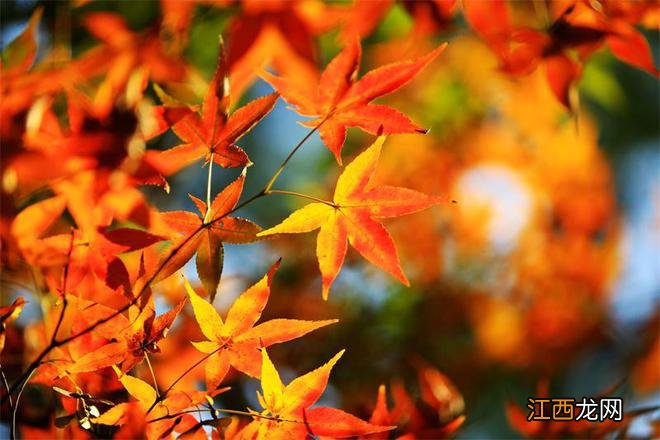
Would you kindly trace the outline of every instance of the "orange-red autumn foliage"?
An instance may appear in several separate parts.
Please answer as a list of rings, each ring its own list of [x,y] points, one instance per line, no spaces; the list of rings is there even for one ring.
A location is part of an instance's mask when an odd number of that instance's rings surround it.
[[[400,374],[412,356],[392,355],[397,367],[373,380],[392,386],[338,389],[330,372],[364,354],[335,346],[341,329],[351,291],[398,289],[371,266],[434,298],[445,282],[460,285],[471,298],[453,302],[484,362],[514,369],[535,368],[549,376],[561,370],[564,361],[598,338],[616,262],[618,223],[611,173],[597,146],[596,125],[579,105],[576,87],[588,59],[605,45],[619,61],[659,75],[641,27],[657,26],[657,2],[562,0],[543,2],[544,20],[525,2],[463,0],[322,2],[318,1],[160,0],[155,18],[143,27],[93,1],[77,1],[70,9],[37,7],[20,35],[3,48],[0,91],[2,297],[0,319],[2,422],[12,434],[25,438],[194,438],[257,439],[353,438],[438,438],[451,436],[469,420],[461,386],[418,356],[413,356],[417,394]],[[290,128],[271,123],[285,101],[309,131],[281,162],[258,161],[264,152],[247,149],[254,126],[283,133]],[[316,134],[335,159],[310,188],[274,187],[294,156]],[[476,172],[503,178],[522,196],[516,231],[501,245],[502,209],[469,181]],[[444,97],[435,84],[459,82],[470,98],[443,134],[426,134]],[[203,37],[204,45],[218,50],[212,75],[195,65],[188,45],[206,13],[221,15],[222,27]],[[249,261],[266,274],[254,284],[223,274],[224,256],[237,244],[254,246]],[[526,425],[518,408],[510,403],[506,410],[512,427],[526,435],[578,435],[587,426]],[[265,228],[252,208],[259,203],[268,207],[284,196],[308,203]],[[201,175],[204,184],[187,195],[196,209],[169,209],[186,173]],[[419,308],[409,327],[420,327],[428,343],[440,341],[434,308]],[[369,41],[391,11],[411,23],[401,37]],[[645,390],[654,371],[646,358],[635,366],[635,384]],[[66,48],[60,13],[87,43]],[[402,336],[387,326],[360,349],[368,350]],[[516,271],[509,279],[488,265],[493,254]],[[461,24],[460,15],[472,37],[447,35]],[[484,280],[498,280],[498,295],[487,293]],[[315,243],[295,234],[318,230]],[[253,85],[275,89],[252,97]],[[347,244],[373,265],[362,266]],[[657,338],[644,349],[657,357]],[[604,424],[596,433],[611,433],[618,427]],[[591,238],[600,232],[607,237],[596,246]],[[330,199],[318,187],[335,188]],[[275,151],[270,138],[260,148]],[[356,271],[362,282],[349,287]],[[338,384],[353,373],[343,369]],[[491,106],[499,118],[485,118]],[[53,47],[41,43],[50,35]]]

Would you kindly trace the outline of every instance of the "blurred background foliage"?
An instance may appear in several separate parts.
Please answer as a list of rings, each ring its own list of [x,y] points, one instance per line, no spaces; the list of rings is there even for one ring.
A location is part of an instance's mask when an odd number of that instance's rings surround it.
[[[626,409],[659,404],[658,325],[660,293],[660,89],[656,78],[615,60],[606,50],[589,60],[579,85],[580,107],[574,118],[554,99],[541,73],[513,79],[497,71],[497,59],[463,26],[457,25],[427,41],[427,49],[442,40],[451,43],[438,62],[387,101],[430,130],[428,135],[401,135],[388,138],[378,172],[379,181],[445,196],[458,202],[388,223],[413,286],[407,289],[350,253],[328,303],[321,300],[313,233],[245,246],[227,246],[218,303],[225,305],[280,255],[284,260],[266,316],[317,319],[340,317],[340,325],[273,349],[274,364],[287,366],[290,376],[316,366],[343,347],[349,352],[333,371],[332,390],[326,397],[368,418],[379,384],[401,379],[415,388],[415,359],[422,358],[449,376],[466,399],[467,419],[458,438],[519,436],[506,420],[507,402],[525,403],[543,381],[550,381],[550,396],[595,396],[621,382],[614,394],[625,397]],[[115,11],[140,30],[157,22],[161,13],[158,2],[93,1],[70,13],[67,3],[47,2],[39,37],[44,48],[59,38],[69,38],[74,56],[96,43],[75,19],[90,10]],[[240,142],[255,164],[248,174],[247,195],[259,189],[291,147],[307,132],[296,123],[299,118],[280,100],[275,111]],[[402,5],[395,4],[365,41],[362,71],[424,51],[404,39],[413,23]],[[296,157],[279,182],[279,187],[322,196],[329,194],[339,170],[316,136]],[[203,5],[196,7],[184,56],[208,81],[217,61],[217,35],[224,32],[235,7],[217,8]],[[200,165],[187,168],[170,180],[172,191],[144,190],[161,210],[194,209],[186,193],[203,197],[207,175]],[[265,226],[273,225],[302,204],[300,200],[275,196],[258,201],[241,214]],[[30,1],[1,2],[3,46],[19,32],[36,4]],[[160,381],[175,374],[161,367],[174,356],[181,364],[195,350],[181,338],[167,341],[155,366]],[[247,380],[222,397],[225,408],[253,404],[255,383]],[[318,39],[319,63],[326,64],[340,49],[335,30]],[[344,157],[352,157],[372,141],[365,133],[350,130]],[[160,287],[170,301],[185,295],[176,280]],[[260,80],[241,97],[242,103],[271,89]],[[221,170],[213,191],[223,188],[239,171]],[[170,133],[149,147],[165,149],[177,141]],[[659,54],[658,31],[646,31],[655,55]],[[651,435],[650,427],[640,421],[630,434]],[[70,19],[70,36],[52,32]],[[194,267],[185,272],[195,279]]]

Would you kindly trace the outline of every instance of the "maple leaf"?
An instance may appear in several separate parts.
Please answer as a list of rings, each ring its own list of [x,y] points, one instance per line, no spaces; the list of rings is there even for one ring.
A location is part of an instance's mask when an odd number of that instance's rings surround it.
[[[342,27],[340,36],[341,40],[349,43],[356,37],[365,38],[375,30],[379,23],[394,5],[394,0],[355,0],[351,5],[345,8],[345,13],[342,19]]]
[[[104,348],[121,355],[121,361],[115,361],[111,363],[121,363],[121,372],[127,372],[144,359],[147,353],[160,353],[158,342],[166,336],[174,321],[186,303],[186,299],[179,302],[174,308],[156,317],[153,297],[149,297],[149,301],[141,311],[135,306],[129,308],[129,316],[118,315],[108,322],[100,326],[97,330],[101,335],[110,340],[117,340],[111,344],[113,348]],[[94,320],[114,315],[115,311],[97,304],[93,304],[85,308],[88,315],[94,316]],[[92,351],[85,355],[91,358],[96,357],[96,351]],[[78,360],[77,364],[84,363]]]
[[[615,2],[604,0],[602,3],[603,9],[585,0],[576,0],[575,7],[567,9],[567,12],[562,17],[566,16],[566,21],[575,29],[585,27],[595,32],[599,32],[605,36],[604,41],[616,58],[630,65],[643,70],[656,77],[660,76],[660,70],[655,66],[653,52],[649,43],[642,32],[637,29],[635,25],[641,22],[645,15],[657,15],[660,10],[657,2],[634,2],[629,11],[621,2]]]
[[[62,180],[55,185],[55,190],[60,195],[32,204],[18,214],[12,223],[10,231],[15,239],[23,257],[33,265],[44,268],[55,267],[66,264],[69,266],[69,289],[84,292],[92,287],[83,285],[83,279],[93,283],[95,291],[109,287],[113,292],[122,287],[124,296],[130,296],[131,289],[123,262],[117,255],[149,247],[165,238],[137,229],[118,227],[112,230],[99,224],[109,224],[112,219],[112,197],[96,202],[90,193],[94,187],[93,180],[95,176],[85,173],[86,177],[79,173],[74,181]],[[52,229],[66,207],[80,229],[76,229],[69,233],[42,237]],[[60,285],[59,269],[54,277],[49,277],[56,285]],[[97,280],[106,282],[104,287],[94,284]],[[124,206],[130,206],[132,202],[123,199]],[[75,239],[71,243],[72,233]]]
[[[319,23],[314,20],[322,19],[323,3],[306,0],[307,5],[317,3],[313,14],[309,13],[311,8],[305,9],[304,2],[280,2],[269,4],[254,1],[244,0],[240,13],[235,16],[229,26],[230,40],[229,61],[232,65],[242,58],[260,42],[258,37],[263,33],[274,32],[283,39],[282,43],[305,58],[312,59],[314,50],[313,34],[318,33],[318,29],[313,29]],[[271,40],[276,37],[270,36]]]
[[[473,0],[467,0],[462,3],[463,9],[463,13],[468,24],[499,57],[504,58],[509,54],[509,49],[508,44],[513,30],[513,26],[511,22],[508,4],[505,0],[495,0],[484,2]]]
[[[310,408],[321,396],[327,386],[331,370],[343,354],[343,349],[324,365],[292,381],[287,385],[283,384],[277,371],[264,348],[261,352],[262,363],[261,372],[261,380],[262,392],[257,391],[257,397],[263,409],[262,413],[255,413],[254,420],[238,433],[238,439],[303,439],[316,436],[328,436],[334,438],[351,437],[393,430],[394,426],[379,426],[369,423],[341,410],[329,407],[318,407]]]
[[[278,69],[303,60],[313,61],[316,54],[314,37],[327,31],[336,24],[338,17],[334,12],[334,8],[319,0],[285,1],[272,1],[268,2],[249,0],[242,0],[238,11],[227,25],[228,43],[228,63],[231,73],[233,91],[240,96],[245,89],[255,81],[257,73],[267,66],[272,65]]]
[[[463,397],[457,388],[449,378],[438,370],[420,359],[417,362],[418,378],[421,397],[424,402],[435,410],[439,417],[439,421],[443,423],[448,423],[453,421],[458,418],[462,418],[460,424],[464,420],[465,404]]]
[[[102,369],[124,360],[126,353],[116,349],[118,344],[95,332],[89,332],[59,347],[53,349],[47,362],[40,366],[33,378],[35,382],[51,386],[58,381],[67,387],[73,383],[82,386],[85,376],[89,377],[91,372],[96,372],[92,375],[98,378],[102,377],[104,373]],[[71,295],[66,295],[66,307],[61,327],[60,338],[67,334],[75,334],[88,327],[89,320],[94,318],[111,316],[117,310]],[[46,344],[56,335],[52,334],[55,329],[48,329],[40,343]],[[61,312],[52,308],[49,317],[56,320]]]
[[[130,306],[127,317],[118,313],[115,309],[71,295],[67,295],[68,304],[73,316],[72,332],[77,332],[100,320],[108,320],[96,328],[95,332],[100,338],[80,343],[77,340],[67,345],[68,350],[62,351],[51,364],[55,367],[53,374],[55,378],[96,371],[114,364],[120,364],[123,372],[128,371],[144,359],[147,353],[160,353],[158,344],[166,335],[177,316],[184,306],[186,299],[179,302],[174,308],[156,317],[153,298],[149,296],[149,300],[142,310],[135,306]]]
[[[207,394],[201,391],[177,390],[170,391],[165,398],[158,399],[158,392],[146,382],[138,378],[123,374],[118,367],[112,366],[119,380],[129,394],[138,401],[121,403],[112,407],[98,417],[90,419],[91,423],[113,426],[122,425],[128,421],[136,419],[134,415],[139,415],[138,421],[143,421],[146,425],[146,439],[159,439],[167,436],[177,422],[177,418],[167,416],[181,411],[207,401]]]
[[[11,78],[27,72],[34,62],[37,54],[37,39],[36,37],[39,23],[43,14],[43,7],[39,7],[34,10],[28,22],[26,27],[17,38],[3,48],[0,63],[5,81]]]
[[[166,175],[170,175],[193,162],[203,157],[207,162],[211,160],[223,167],[242,167],[252,165],[247,154],[238,146],[234,142],[246,133],[271,111],[279,96],[276,92],[256,99],[228,115],[228,108],[230,103],[229,82],[226,73],[226,63],[221,39],[219,57],[216,70],[199,113],[195,107],[186,107],[160,91],[161,98],[166,102],[163,111],[165,119],[173,121],[172,130],[184,143],[164,151],[151,151],[147,158],[151,165]]]
[[[376,404],[372,412],[369,422],[376,425],[397,425],[397,429],[405,433],[404,435],[396,438],[402,439],[413,438],[417,438],[416,434],[419,428],[424,422],[423,418],[405,387],[399,382],[395,382],[391,390],[394,406],[389,409],[387,399],[387,389],[385,385],[380,385],[378,389]],[[384,440],[389,438],[388,433],[377,433],[364,438],[375,440]]]
[[[25,299],[22,296],[17,298],[8,306],[0,307],[0,353],[4,349],[5,339],[6,324],[11,322],[15,320],[21,312],[25,303],[26,303]]]
[[[404,284],[410,285],[401,267],[394,242],[385,227],[376,219],[400,216],[417,212],[440,202],[439,198],[426,195],[409,189],[389,186],[375,186],[371,183],[385,137],[381,136],[375,142],[348,165],[338,179],[332,203],[311,203],[294,212],[280,224],[259,233],[258,237],[282,233],[300,233],[307,232],[320,228],[317,240],[317,255],[322,276],[322,292],[325,300],[328,296],[329,290],[343,263],[347,249],[347,241],[367,260],[386,271]]]
[[[638,4],[639,9],[632,14],[621,13],[606,3],[598,2],[598,7],[587,1],[576,0],[567,2],[558,17],[545,32],[523,27],[516,27],[512,24],[510,6],[505,0],[480,1],[466,0],[462,2],[465,19],[474,30],[499,57],[504,71],[514,75],[527,75],[540,64],[544,65],[549,86],[556,97],[567,109],[574,110],[571,100],[570,90],[580,77],[584,61],[596,50],[604,44],[608,45],[614,56],[631,65],[647,71],[657,77],[660,71],[655,67],[651,48],[641,32],[633,25],[640,20],[650,5]],[[578,52],[578,60],[569,55],[570,49]]]
[[[391,393],[394,401],[394,406],[389,408],[387,402],[387,390],[384,384],[379,386],[376,403],[369,421],[373,425],[397,425],[399,431],[405,433],[397,439],[431,438],[436,439],[449,438],[461,427],[465,420],[465,416],[461,415],[447,422],[438,420],[434,410],[442,411],[443,407],[430,406],[423,409],[416,407],[415,403],[401,382],[395,382],[391,389]],[[390,438],[384,433],[379,433],[363,437],[373,440]]]
[[[456,11],[457,0],[404,1],[398,2],[411,17],[414,23],[409,35],[415,37],[432,35],[447,30]],[[369,36],[392,8],[395,4],[395,0],[356,0],[349,6],[344,8],[342,16],[343,24],[340,37],[344,41],[349,41],[357,35],[362,38]]]
[[[414,359],[417,366],[421,401],[417,405],[406,389],[401,381],[395,381],[390,389],[394,404],[392,408],[388,408],[387,397],[387,390],[384,384],[379,386],[376,404],[369,420],[371,424],[382,425],[398,425],[399,431],[406,434],[397,438],[449,438],[465,421],[464,411],[465,407],[463,398],[449,378],[420,359]],[[389,438],[383,433],[367,437],[373,440]]]
[[[102,118],[97,116],[91,102],[83,93],[71,91],[67,93],[67,116],[69,123],[65,125],[61,124],[53,108],[54,99],[50,98],[43,98],[36,101],[29,110],[30,123],[25,132],[23,148],[31,152],[23,157],[18,156],[12,166],[21,172],[38,160],[54,162],[53,166],[37,172],[31,172],[27,175],[33,178],[43,175],[44,180],[86,169],[95,169],[100,173],[121,168],[128,156],[128,145],[136,130],[138,119],[133,111],[116,107],[110,107]],[[20,181],[21,185],[28,182]],[[25,164],[20,163],[27,160]]]
[[[213,306],[198,296],[186,279],[185,284],[193,309],[194,314],[202,332],[208,340],[192,343],[196,348],[205,353],[212,353],[205,366],[207,390],[215,390],[219,385],[231,366],[253,377],[259,377],[261,360],[258,349],[297,338],[317,329],[336,322],[336,319],[315,321],[284,319],[275,319],[256,325],[269,298],[272,277],[279,266],[277,261],[262,279],[239,296],[230,308],[224,322]]]
[[[346,128],[355,126],[371,134],[385,134],[427,132],[402,113],[388,106],[369,103],[374,99],[397,90],[411,80],[444,50],[446,43],[416,60],[397,62],[374,69],[357,80],[361,54],[360,40],[356,39],[342,50],[328,65],[323,73],[301,69],[300,76],[284,78],[265,73],[261,76],[278,91],[286,101],[294,106],[299,114],[316,118],[302,124],[311,127],[318,127],[322,141],[334,155],[338,163],[341,164],[341,152],[346,136]]]
[[[224,252],[222,243],[248,243],[256,240],[256,234],[262,230],[258,225],[249,220],[237,217],[230,217],[226,215],[236,206],[242,192],[245,178],[245,168],[240,176],[217,195],[208,209],[204,202],[191,195],[190,197],[199,211],[201,216],[187,211],[174,211],[161,213],[163,220],[178,234],[183,234],[181,239],[175,239],[174,244],[195,234],[179,251],[177,255],[163,269],[159,275],[158,279],[163,279],[177,270],[191,258],[193,254],[197,251],[196,264],[198,274],[212,302],[215,296],[221,273]]]
[[[107,67],[107,75],[99,87],[95,97],[95,108],[100,116],[108,115],[117,96],[129,80],[131,73],[140,67],[144,67],[150,77],[156,81],[179,81],[183,79],[186,71],[185,66],[180,58],[171,55],[159,37],[159,29],[150,29],[144,34],[134,33],[129,27],[124,18],[119,15],[108,12],[95,12],[84,15],[84,25],[91,34],[102,42],[102,46],[96,49],[103,54],[103,65]]]

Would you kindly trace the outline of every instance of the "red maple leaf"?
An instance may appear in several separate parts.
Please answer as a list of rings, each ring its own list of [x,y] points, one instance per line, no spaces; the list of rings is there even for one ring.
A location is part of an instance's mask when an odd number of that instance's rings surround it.
[[[319,126],[320,137],[327,147],[335,156],[337,162],[341,165],[341,152],[346,136],[346,128],[355,126],[373,134],[380,133],[384,134],[426,132],[423,128],[416,124],[403,114],[392,107],[370,103],[376,98],[391,93],[407,83],[444,50],[446,44],[441,45],[431,52],[415,60],[393,63],[370,71],[358,80],[357,75],[360,63],[361,51],[359,40],[354,40],[328,64],[324,72],[319,74],[315,69],[301,69],[297,77],[279,77],[266,73],[262,75],[282,96],[286,101],[295,106],[298,113],[315,118],[302,124],[311,127]]]
[[[171,123],[174,133],[184,142],[163,152],[150,151],[147,157],[148,162],[165,175],[173,174],[182,168],[203,157],[207,162],[211,160],[223,167],[239,167],[251,165],[248,155],[234,143],[271,111],[279,95],[274,93],[256,99],[228,115],[230,100],[226,64],[221,41],[218,65],[199,113],[197,106],[187,106],[160,92],[161,96],[165,103],[161,110],[162,116]]]

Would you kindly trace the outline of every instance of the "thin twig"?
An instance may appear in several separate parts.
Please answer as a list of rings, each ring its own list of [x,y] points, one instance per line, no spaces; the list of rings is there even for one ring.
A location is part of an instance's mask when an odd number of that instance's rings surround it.
[[[186,410],[182,411],[172,414],[165,415],[160,417],[148,420],[147,423],[151,423],[163,420],[174,418],[176,418],[184,414],[187,414],[196,413],[200,411],[206,411],[211,412],[211,410],[196,407],[195,409]]]
[[[13,401],[9,392],[9,385],[3,369],[1,363],[0,364],[0,373],[2,376],[3,383],[7,392],[8,397],[9,399],[9,403],[10,409],[13,413],[14,408],[13,403]]]
[[[200,409],[203,411],[215,411],[228,414],[252,417],[276,421],[294,423],[303,423],[302,421],[285,419],[273,416],[264,415],[260,413],[237,410],[226,409],[218,408],[213,408],[213,410],[205,409]],[[189,410],[182,411],[174,414],[170,414],[153,419],[149,420],[148,423],[154,422],[167,419],[176,418],[184,414],[192,413],[196,412],[200,410],[198,407],[197,409]]]
[[[153,369],[147,352],[145,350],[144,354],[147,365],[152,377],[155,392],[158,398],[160,395],[158,390],[158,386],[155,374]]]
[[[68,303],[66,295],[67,284],[71,261],[72,254],[74,245],[75,229],[71,228],[71,235],[67,257],[67,263],[65,266],[63,274],[61,291],[63,303],[61,312],[51,338],[51,344],[56,340],[58,332],[62,324]]]
[[[32,370],[26,379],[22,384],[17,396],[16,403],[14,407],[12,418],[11,436],[12,440],[16,439],[16,418],[17,412],[19,405],[20,399],[25,388],[25,387],[36,370]]]

